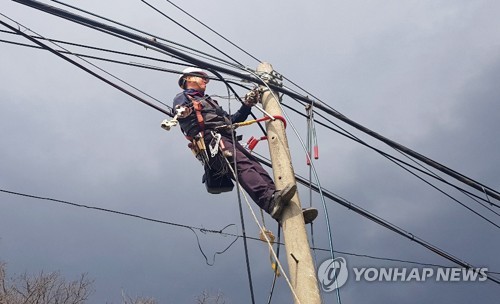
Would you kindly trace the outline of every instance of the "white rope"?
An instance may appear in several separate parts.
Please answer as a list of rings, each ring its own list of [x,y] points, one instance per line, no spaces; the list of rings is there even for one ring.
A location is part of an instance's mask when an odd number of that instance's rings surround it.
[[[238,184],[239,191],[241,191],[246,202],[254,219],[266,241],[273,256],[290,289],[298,304],[302,304],[301,303],[290,281],[279,260],[269,239],[263,228],[259,222],[259,221],[248,199],[244,190],[240,184]],[[235,173],[228,160],[226,159],[227,164],[228,164],[230,169],[233,174],[234,177]]]

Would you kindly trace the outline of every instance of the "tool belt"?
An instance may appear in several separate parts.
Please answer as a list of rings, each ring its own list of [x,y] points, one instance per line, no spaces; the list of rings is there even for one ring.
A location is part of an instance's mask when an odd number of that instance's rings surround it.
[[[225,158],[227,153],[224,153],[224,145],[222,140],[222,136],[218,133],[211,131],[210,136],[194,136],[188,146],[189,146],[194,156],[203,164],[204,169],[204,173],[202,177],[202,183],[204,183],[208,192],[212,194],[217,194],[225,192],[229,192],[233,190],[234,184],[230,178],[231,174],[227,162]],[[209,145],[206,144],[205,139],[211,139]]]

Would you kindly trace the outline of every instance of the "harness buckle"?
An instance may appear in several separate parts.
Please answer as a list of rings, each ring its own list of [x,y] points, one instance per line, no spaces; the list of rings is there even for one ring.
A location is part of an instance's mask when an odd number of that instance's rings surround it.
[[[221,134],[211,131],[212,137],[212,139],[209,145],[209,148],[211,155],[212,158],[216,156],[219,151],[219,146],[221,139]]]

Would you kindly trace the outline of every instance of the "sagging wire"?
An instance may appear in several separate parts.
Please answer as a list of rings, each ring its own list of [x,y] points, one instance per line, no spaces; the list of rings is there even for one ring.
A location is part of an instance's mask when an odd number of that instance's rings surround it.
[[[389,160],[409,173],[413,175],[439,192],[446,196],[471,212],[497,227],[497,225],[474,210],[467,206],[462,202],[421,177],[407,168],[401,165],[402,164],[430,177],[431,177],[445,184],[454,188],[470,198],[481,206],[500,217],[500,214],[479,201],[484,199],[462,188],[447,181],[438,175],[426,172],[398,158],[380,150],[366,143],[348,131],[333,122],[321,114],[316,112],[316,114],[341,130],[341,132],[319,121],[316,122],[326,128],[350,139],[373,150]],[[285,107],[304,117],[308,117],[291,107],[284,104]],[[416,161],[409,157],[406,154],[402,154],[405,156],[414,162]],[[399,152],[396,148],[395,150]]]
[[[318,184],[319,192],[323,206],[325,217],[329,241],[330,253],[332,260],[335,259],[335,256],[333,248],[333,240],[328,212],[326,202],[324,196],[322,192],[322,188],[320,182],[316,169],[312,160],[309,156],[305,145],[300,135],[290,119],[284,110],[279,99],[277,97],[266,81],[257,73],[251,71],[249,72],[256,77],[266,86],[270,93],[276,101],[278,105],[282,111],[286,119],[289,123],[293,131],[297,137],[302,147],[310,162],[313,173]],[[334,281],[337,286],[336,291],[337,299],[337,303],[341,304],[340,293],[337,280]]]
[[[214,61],[227,66],[236,67],[234,64],[221,58],[208,54],[187,46],[158,36],[127,25],[99,15],[57,0],[49,0],[51,1],[89,15],[109,22],[113,24],[118,25],[123,27],[148,36],[155,40],[160,40],[169,43],[171,48],[184,51],[186,53],[200,57],[206,59]],[[143,46],[147,49],[149,48],[154,49],[149,46]]]
[[[236,139],[235,132],[231,132],[232,141],[233,147],[233,160],[234,170],[231,165],[225,156],[223,156],[232,172],[236,183],[238,186],[237,192],[238,206],[239,204],[240,221],[242,226],[242,230],[244,246],[246,264],[250,290],[252,303],[255,304],[255,297],[253,287],[248,249],[243,211],[241,199],[241,192],[238,173],[237,162],[237,156]],[[231,117],[231,99],[230,86],[226,84],[226,86],[228,97],[228,113]],[[222,80],[223,78],[217,71],[211,70],[211,72]],[[233,130],[232,123],[232,119],[229,119],[231,126],[231,130]]]
[[[175,74],[181,74],[181,71],[164,68],[158,66],[143,64],[144,63],[128,62],[122,61],[79,53],[56,50],[58,52],[64,54],[91,59],[129,66],[134,67],[157,71]],[[37,49],[42,50],[47,50],[44,48],[39,46],[22,43],[0,39],[0,42],[24,47]],[[145,95],[153,99],[157,102],[169,108],[170,106],[141,90],[133,86],[132,87]],[[211,95],[211,97],[217,97],[223,99],[227,99],[227,96]],[[153,60],[157,58],[137,55],[138,56]],[[216,78],[209,78],[215,81],[220,81],[220,79]],[[239,98],[237,95],[231,95],[235,98]],[[125,53],[128,55],[134,56],[134,54]],[[7,32],[5,33],[10,33],[18,35],[17,33]],[[176,63],[184,66],[184,63]],[[39,38],[38,35],[32,38]],[[250,89],[245,86],[241,86],[247,89]],[[164,61],[160,59],[156,60]],[[226,81],[230,83],[230,81]]]
[[[30,37],[41,40],[45,40],[51,42],[74,46],[93,50],[121,55],[133,57],[166,63],[174,65],[185,65],[184,63],[171,61],[154,57],[147,56],[109,49],[93,46],[72,42],[61,40],[30,35]],[[1,34],[2,33],[20,36],[18,34],[10,31],[0,30]],[[139,45],[146,47],[143,43]]]
[[[100,75],[79,63],[60,53],[56,50],[37,40],[31,37],[20,30],[0,20],[0,24],[1,24],[13,31],[20,34],[26,38],[31,41],[54,54],[59,57],[69,62],[90,74],[99,79],[132,97],[145,104],[171,117],[172,117],[171,111],[168,111],[155,105],[150,102],[131,92],[123,88]],[[0,15],[21,26],[37,35],[40,35],[35,32],[31,30],[19,23],[1,13]],[[94,66],[93,64],[85,60],[80,58],[82,60]]]
[[[280,102],[278,102],[278,105],[281,109],[284,115],[298,139],[308,158],[310,163],[310,168],[311,168],[317,184],[320,190],[319,194],[323,205],[325,216],[325,220],[327,224],[327,229],[328,237],[329,241],[330,253],[332,260],[335,260],[335,256],[333,248],[333,239],[330,222],[329,214],[327,208],[326,202],[324,196],[322,192],[322,188],[320,180],[313,161],[309,156],[309,155],[302,139],[299,133],[293,124]],[[338,280],[335,280],[336,289],[335,290],[336,295],[338,304],[341,304],[340,290],[338,284]]]
[[[258,62],[262,62],[260,60],[234,43],[204,23],[175,4],[171,1],[169,0],[165,0],[179,10],[184,13],[209,30],[227,42]]]
[[[197,230],[205,234],[207,233],[218,234],[225,237],[228,236],[239,238],[244,236],[239,234],[235,234],[219,230],[209,229],[182,224],[160,220],[115,210],[92,206],[82,204],[68,201],[31,194],[23,193],[0,188],[1,193],[40,200],[44,200],[66,205],[114,214],[122,216],[131,217],[140,220],[177,227]],[[442,268],[452,268],[449,266],[438,264],[428,263],[384,257],[379,257],[371,255],[340,251],[336,251],[337,253],[357,257],[377,260],[402,263],[422,266],[426,266]],[[262,242],[261,238],[246,236],[250,240]],[[311,248],[311,249],[327,252],[330,250],[323,248]],[[279,241],[280,235],[280,230],[278,230],[278,241],[276,242],[278,245],[284,245]],[[488,273],[500,275],[498,271],[489,270]],[[233,223],[223,228],[225,230],[229,226],[234,225]],[[306,179],[302,177],[302,179],[306,185]],[[278,247],[277,255],[279,256],[279,249]],[[259,157],[263,157],[260,154]]]
[[[160,10],[152,5],[148,2],[144,0],[139,0],[148,6],[152,9],[166,18],[180,27],[203,42],[219,52],[236,63],[238,65],[241,67],[245,67],[241,63],[224,52],[209,42],[189,29],[170,17]]]
[[[255,213],[241,185],[237,183],[238,189],[239,187],[239,192],[243,194],[243,197],[260,231],[260,234],[263,235],[277,263],[278,267],[289,287],[295,299],[297,304],[301,303],[295,291],[295,289],[292,285],[286,273],[283,268],[281,263],[279,260],[270,240],[265,232],[265,229],[261,226]],[[230,165],[229,161],[226,158],[226,161],[234,177],[236,177],[236,173]]]
[[[500,228],[500,226],[459,200],[417,174],[402,165],[402,164],[430,177],[442,182],[456,189],[486,209],[498,216],[500,216],[500,214],[473,197],[481,198],[455,185],[448,182],[438,175],[436,174],[428,173],[404,161],[373,147],[346,130],[335,124],[323,116],[319,114],[317,114],[340,129],[347,134],[334,130],[332,130],[342,135],[371,149],[375,151],[420,180],[432,188],[433,188],[453,201],[457,203],[472,213],[489,223],[498,228]]]
[[[33,199],[49,201],[66,205],[109,213],[130,217],[141,220],[162,224],[188,229],[193,232],[196,237],[198,247],[208,266],[214,266],[216,256],[225,253],[236,242],[239,237],[239,233],[231,234],[223,231],[236,224],[229,224],[219,230],[208,229],[165,221],[142,216],[135,214],[118,211],[105,208],[92,206],[63,200],[29,194],[23,193],[2,189],[0,189],[0,192],[4,193]],[[212,263],[209,262],[207,256],[202,248],[199,237],[195,230],[201,231],[199,232],[206,234],[206,233],[219,234],[222,236],[231,236],[236,238],[223,250],[213,254]]]
[[[271,257],[275,259],[272,263],[273,268],[274,272],[273,276],[273,280],[269,302],[271,301],[277,276],[280,274],[279,269],[277,265],[279,262],[280,236],[281,228],[278,223],[278,236],[277,253],[273,254],[271,245],[270,253]],[[231,115],[231,95],[229,91],[230,89],[241,103],[243,102],[226,80],[217,72],[213,70],[209,70],[226,84],[226,88],[228,89],[228,101],[229,115]],[[265,227],[265,223],[263,211],[264,210],[260,209],[262,221],[264,229],[261,229],[260,235],[260,239],[269,240],[269,235],[270,231]],[[233,150],[234,170],[233,174],[237,175],[236,144],[235,146],[236,141],[235,134],[236,133],[232,132]],[[238,187],[238,200],[240,208],[240,213],[242,223],[243,221],[243,216],[241,204],[240,187]],[[253,118],[257,121],[260,128],[262,130],[263,134],[267,136],[267,133],[253,113],[251,113]],[[230,126],[232,131],[234,129],[232,120]],[[238,180],[235,176],[235,180],[238,186],[240,185]],[[245,246],[246,255],[248,254]],[[243,239],[246,240],[246,235]],[[253,296],[253,290],[252,293]]]
[[[83,54],[75,53],[59,45],[59,41],[46,38],[37,33],[21,24],[4,15],[0,13],[1,15],[20,26],[24,27],[28,31],[33,33],[37,36],[29,35],[29,37],[36,39],[45,40],[62,49],[63,50],[54,50],[59,53],[71,55],[76,57],[95,68],[117,80],[141,93],[166,107],[170,110],[172,110],[171,106],[165,103],[142,90],[128,82],[109,72],[87,60],[82,58],[86,58],[106,61],[114,63],[127,64],[120,61],[88,55]],[[40,46],[40,47],[23,44],[19,45],[32,47],[40,49],[45,49]],[[104,51],[104,49],[90,47],[88,48]],[[109,50],[107,51],[116,53],[118,52]],[[133,56],[134,55],[121,52],[125,54]],[[19,33],[11,33],[13,34],[20,35]],[[142,57],[146,58],[146,56],[142,56]],[[152,57],[147,59],[153,59]],[[136,66],[138,65],[130,64]],[[71,43],[70,44],[75,45]]]
[[[15,23],[19,26],[25,28],[25,31],[33,32],[36,36],[27,35],[30,37],[35,39],[39,37],[43,40],[48,41],[57,47],[61,48],[63,51],[59,50],[55,50],[55,51],[66,54],[72,55],[76,57],[104,73],[132,88],[148,97],[165,106],[171,110],[171,107],[163,102],[147,93],[126,81],[118,77],[94,64],[87,60],[83,59],[83,57],[88,57],[93,58],[93,56],[86,55],[82,56],[78,54],[74,53],[63,47],[54,41],[46,38],[32,30],[8,17],[0,13],[2,16]]]
[[[237,235],[235,238],[224,250],[215,252],[212,258],[212,262],[210,263],[207,257],[207,256],[202,248],[199,238],[196,232],[193,228],[189,227],[188,228],[195,234],[197,241],[197,243],[199,250],[205,259],[206,264],[209,266],[214,266],[215,264],[215,259],[217,255],[219,255],[223,254],[237,241],[239,237]],[[232,226],[237,226],[234,224],[228,224],[220,230],[221,234],[222,235],[223,235],[223,231]],[[206,233],[206,230],[202,228],[202,229],[198,230],[203,233]]]
[[[232,87],[229,83],[233,83],[231,81],[227,81],[222,75],[213,69],[206,69],[216,75],[218,79],[224,83],[227,89],[229,89],[240,103],[243,103],[243,101],[237,93]],[[267,133],[261,123],[258,123],[258,125],[261,130],[265,135]],[[256,116],[251,111],[250,114],[255,120],[257,120]],[[245,86],[241,86],[244,88],[249,89]],[[230,96],[231,96],[231,94],[227,94]],[[229,109],[230,111],[230,106]]]
[[[484,187],[486,192],[495,199],[500,200],[500,192],[499,192],[476,181],[450,168],[412,150],[373,131],[341,114],[330,106],[318,101],[317,107],[328,114],[338,119],[379,140],[392,147],[396,147],[403,152],[412,156],[442,172],[473,188],[482,192],[482,187]],[[11,0],[34,8],[78,23],[81,22],[95,26],[108,28],[108,30],[135,39],[165,50],[172,54],[171,56],[181,58],[188,62],[205,67],[210,67],[235,76],[254,82],[255,79],[228,69],[220,67],[216,67],[212,64],[207,63],[190,56],[184,54],[166,45],[160,44],[150,39],[115,28],[103,24],[62,10],[54,8],[35,0]],[[277,86],[271,85],[276,91],[283,92],[292,97],[298,98],[308,103],[311,101],[307,97],[301,96]]]
[[[377,224],[394,232],[418,244],[440,256],[458,265],[468,269],[473,269],[477,268],[470,264],[435,246],[411,233],[388,221],[370,212],[342,197],[323,188],[324,197],[325,196],[334,202],[372,221]],[[271,161],[255,153],[259,157],[255,156],[260,163],[268,167],[272,167]],[[307,179],[296,174],[295,177],[298,182],[305,186],[309,185]],[[500,285],[500,279],[489,275],[488,274],[487,279]],[[320,190],[318,184],[313,184],[312,186],[315,191],[319,193]]]
[[[346,123],[371,136],[402,153],[417,159],[423,162],[469,186],[487,194],[500,201],[500,193],[497,191],[478,182],[431,159],[395,142],[380,135],[373,131],[358,124],[351,120],[334,108],[284,76],[282,77],[321,103],[324,112]],[[296,94],[299,95],[295,90],[290,90]],[[500,205],[495,205],[495,207],[500,208]],[[290,96],[294,99],[297,97]]]

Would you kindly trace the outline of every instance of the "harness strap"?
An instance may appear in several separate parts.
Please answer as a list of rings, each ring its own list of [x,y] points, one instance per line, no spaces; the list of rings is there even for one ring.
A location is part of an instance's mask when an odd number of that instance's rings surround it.
[[[196,100],[193,98],[191,98],[192,104],[193,102],[193,107],[195,111],[198,123],[199,126],[202,133],[204,133],[205,129],[205,126],[204,119],[201,112],[202,110],[202,104],[201,102]]]

